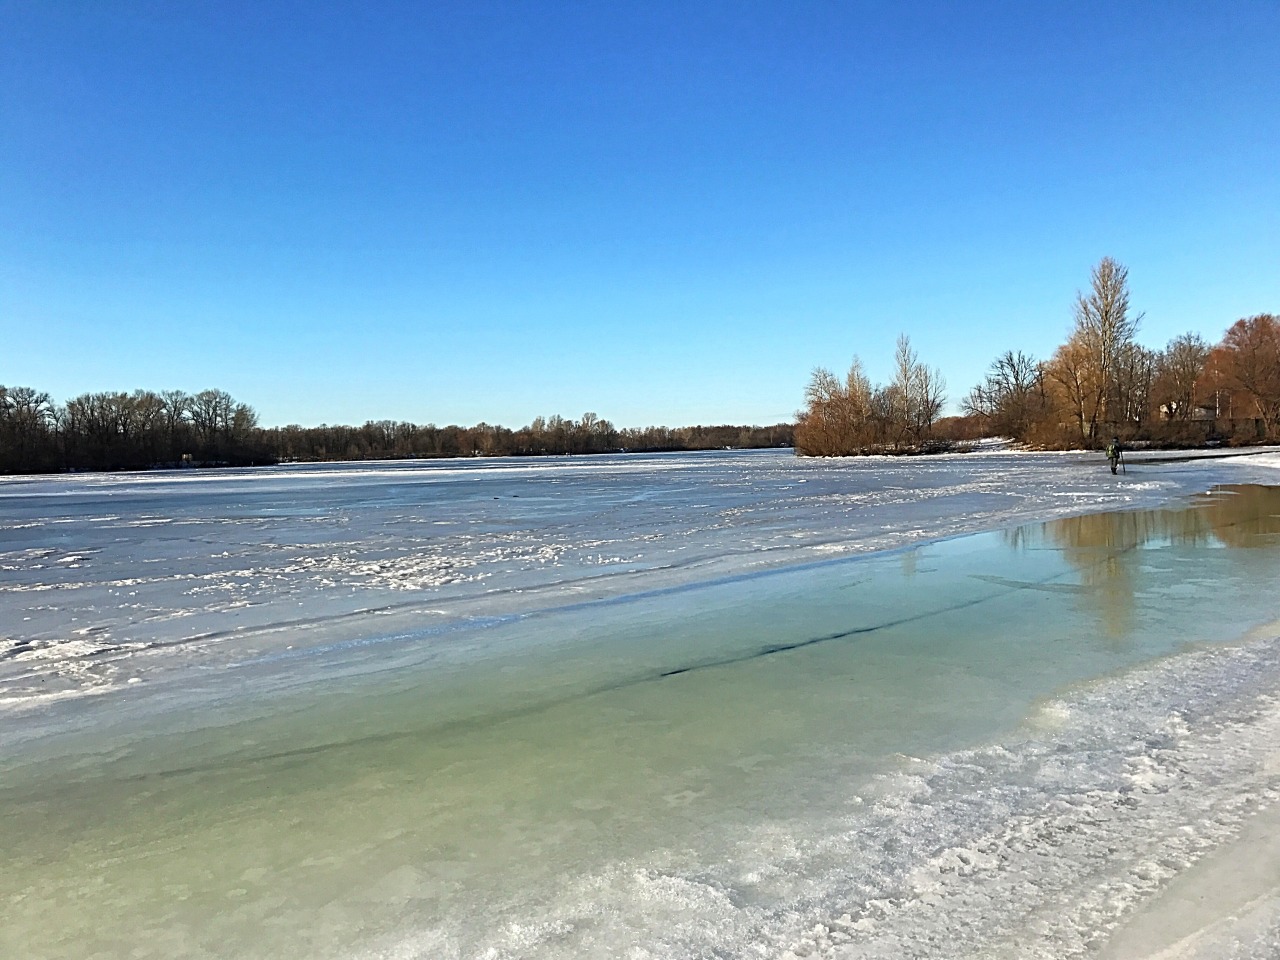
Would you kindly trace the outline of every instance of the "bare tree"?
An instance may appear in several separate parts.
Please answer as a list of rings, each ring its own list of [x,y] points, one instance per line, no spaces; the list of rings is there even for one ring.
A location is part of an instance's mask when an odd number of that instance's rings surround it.
[[[1086,440],[1091,439],[1096,429],[1097,413],[1094,401],[1099,397],[1094,387],[1097,377],[1097,372],[1090,353],[1081,338],[1074,336],[1056,350],[1044,369],[1055,405],[1065,409],[1066,415],[1075,421],[1080,437]]]
[[[1098,437],[1101,424],[1122,418],[1124,408],[1135,391],[1135,385],[1124,381],[1131,372],[1142,369],[1132,356],[1133,338],[1142,316],[1130,316],[1126,268],[1111,258],[1105,256],[1091,272],[1090,292],[1077,294],[1072,333],[1045,367],[1045,374],[1078,427],[1083,440],[1092,442]]]
[[[843,382],[824,367],[815,368],[806,391],[806,409],[797,414],[795,441],[797,452],[805,455],[844,456],[867,452],[888,445],[898,450],[909,439],[919,442],[928,435],[945,401],[945,384],[939,372],[920,363],[906,335],[898,340],[894,382],[887,386],[875,387],[866,375],[859,359],[855,357]]]
[[[1107,407],[1125,389],[1120,383],[1124,352],[1132,343],[1143,315],[1129,316],[1129,269],[1108,257],[1102,257],[1089,276],[1089,294],[1077,293],[1075,303],[1075,329],[1088,351],[1097,374],[1094,386],[1093,414],[1091,435],[1096,436],[1098,420],[1116,420],[1118,412]]]
[[[1006,351],[993,362],[984,382],[974,387],[962,404],[965,414],[982,418],[988,432],[1021,440],[1026,440],[1034,423],[1043,415],[1045,408],[1044,376],[1042,366],[1031,356],[1022,352]]]
[[[182,390],[167,390],[161,392],[160,396],[164,404],[165,427],[171,432],[188,419],[191,403],[191,397]]]
[[[889,388],[891,426],[893,441],[896,446],[905,436],[918,443],[927,435],[945,400],[945,381],[939,371],[929,368],[920,362],[908,336],[903,334],[898,337],[895,354],[895,377]]]
[[[1130,341],[1118,351],[1112,381],[1112,392],[1108,404],[1111,422],[1125,424],[1132,428],[1138,426],[1146,420],[1150,410],[1153,385],[1157,367],[1158,354]]]
[[[938,369],[922,365],[916,371],[913,402],[914,418],[913,429],[918,440],[930,435],[934,423],[937,419],[945,403],[946,396],[945,392],[946,386],[945,380]]]
[[[1198,334],[1188,333],[1172,339],[1158,358],[1153,400],[1163,416],[1170,420],[1185,421],[1191,417],[1195,407],[1197,387],[1204,375],[1206,363],[1210,353],[1210,347]]]
[[[797,415],[797,451],[805,455],[820,456],[832,456],[839,455],[842,426],[841,406],[844,392],[839,381],[831,371],[823,367],[815,367],[805,391],[806,408]]]
[[[1280,427],[1280,318],[1270,314],[1261,314],[1239,320],[1229,328],[1219,348],[1228,385],[1242,391],[1249,399],[1267,437],[1274,437]]]
[[[49,394],[29,387],[6,388],[0,385],[0,469],[25,472],[41,469],[48,459],[47,453],[51,429],[57,421]]]

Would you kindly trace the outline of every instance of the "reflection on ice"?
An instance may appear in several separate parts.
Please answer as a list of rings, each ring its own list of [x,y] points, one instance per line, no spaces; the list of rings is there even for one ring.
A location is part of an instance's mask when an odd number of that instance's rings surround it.
[[[1271,547],[1280,536],[1280,488],[1256,485],[1224,484],[1214,487],[1209,493],[1193,497],[1185,506],[1111,513],[1089,514],[1052,520],[1044,525],[1045,532],[1064,550],[1089,552],[1100,549],[1117,554],[1153,542],[1181,545],[1206,545],[1213,543],[1233,547]],[[1012,540],[1026,534],[1027,527],[1009,533]]]
[[[1155,547],[1213,547],[1255,548],[1274,547],[1280,540],[1280,488],[1257,485],[1224,485],[1190,499],[1184,506],[1082,515],[1051,520],[1040,527],[1021,527],[1006,534],[1014,546],[1032,546],[1044,540],[1056,547],[1079,574],[1081,588],[1105,635],[1114,638],[1125,637],[1132,629],[1131,619],[1139,609],[1135,594],[1141,584],[1141,566],[1151,559],[1134,551]]]

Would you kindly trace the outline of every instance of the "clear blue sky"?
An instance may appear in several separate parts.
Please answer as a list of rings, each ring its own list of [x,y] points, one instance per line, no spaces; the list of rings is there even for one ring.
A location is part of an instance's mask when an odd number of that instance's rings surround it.
[[[1215,341],[1237,317],[1280,309],[1280,4],[1276,0],[1004,3],[818,2],[191,2],[0,0],[0,383],[41,387],[60,401],[85,391],[220,387],[256,407],[265,425],[382,419],[520,425],[539,415],[597,413],[619,425],[772,422],[792,416],[815,364],[843,370],[857,352],[874,379],[887,380],[895,336],[906,331],[957,403],[1005,348],[1047,356],[1069,331],[1073,297],[1104,254],[1125,262],[1149,347],[1192,329]]]

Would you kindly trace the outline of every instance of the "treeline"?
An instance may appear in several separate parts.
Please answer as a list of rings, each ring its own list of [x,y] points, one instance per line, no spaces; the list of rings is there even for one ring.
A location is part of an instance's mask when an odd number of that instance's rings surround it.
[[[883,452],[923,452],[930,449],[934,424],[945,402],[945,381],[937,370],[921,363],[905,334],[897,342],[894,380],[886,385],[872,385],[856,355],[843,381],[821,366],[814,371],[806,391],[806,408],[797,415],[795,448],[798,455],[837,456]]]
[[[1240,444],[1280,441],[1280,319],[1268,313],[1237,320],[1214,345],[1192,331],[1173,338],[1163,349],[1150,349],[1135,339],[1144,314],[1131,314],[1126,267],[1106,257],[1092,271],[1089,291],[1077,295],[1072,329],[1066,341],[1044,362],[1022,352],[1008,351],[995,359],[986,377],[964,400],[964,410],[985,434],[1006,436],[1037,446],[1055,448],[1104,445],[1111,436],[1166,445],[1192,445],[1214,440]]]
[[[72,469],[104,470],[187,465],[243,465],[274,462],[275,454],[266,443],[253,409],[221,390],[209,389],[193,395],[180,391],[99,392],[82,394],[61,405],[54,404],[48,394],[28,387],[0,388],[0,473],[48,472]]]
[[[964,415],[941,422],[927,415],[941,399],[941,378],[917,362],[906,338],[899,339],[896,380],[888,386],[870,386],[856,357],[844,382],[822,368],[815,370],[806,393],[806,408],[797,415],[796,450],[800,454],[826,455],[927,450],[954,440],[1001,435],[1039,448],[1099,447],[1111,437],[1179,447],[1217,441],[1241,444],[1280,441],[1280,318],[1265,313],[1236,321],[1216,345],[1191,332],[1175,337],[1162,349],[1146,348],[1135,339],[1144,315],[1131,310],[1127,268],[1107,256],[1091,270],[1089,291],[1077,294],[1070,334],[1047,361],[1020,351],[1007,351],[994,360],[986,377],[961,401]]]
[[[658,426],[619,429],[591,412],[576,421],[558,416],[536,418],[530,425],[515,429],[482,423],[470,427],[425,425],[385,420],[367,422],[361,427],[324,425],[308,428],[294,425],[262,431],[282,461],[305,461],[486,456],[518,456],[697,450],[732,448],[791,447],[795,430],[789,423],[765,427],[726,425],[671,428]]]
[[[516,430],[482,423],[471,427],[424,425],[392,421],[370,421],[359,427],[339,426],[261,428],[254,409],[216,388],[189,395],[182,391],[84,394],[58,406],[47,393],[26,387],[0,387],[0,473],[22,473],[191,466],[236,466],[296,461],[603,453],[617,451],[665,451],[792,446],[792,425],[617,428],[590,412],[577,421],[560,417],[540,418]]]

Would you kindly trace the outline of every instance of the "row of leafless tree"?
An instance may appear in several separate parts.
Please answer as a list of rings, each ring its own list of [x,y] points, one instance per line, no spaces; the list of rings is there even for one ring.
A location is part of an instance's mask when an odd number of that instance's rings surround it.
[[[161,466],[270,463],[285,460],[307,461],[435,457],[600,453],[621,450],[644,451],[792,446],[792,425],[618,428],[591,412],[576,420],[541,416],[525,427],[514,429],[482,423],[471,427],[424,425],[393,421],[370,421],[359,427],[335,425],[260,428],[255,410],[221,390],[114,393],[86,393],[58,406],[48,394],[29,387],[0,388],[0,473],[50,472],[70,469],[91,470],[137,469]]]
[[[806,391],[806,408],[798,414],[795,436],[797,454],[815,456],[843,456],[863,453],[912,451],[926,448],[935,422],[945,401],[945,382],[938,371],[921,363],[907,336],[898,338],[894,380],[886,385],[874,385],[865,374],[860,360],[856,356],[843,381],[826,368],[815,368]]]
[[[590,454],[623,451],[665,451],[792,446],[794,429],[787,423],[767,427],[727,425],[716,426],[620,428],[590,412],[575,420],[557,416],[536,418],[530,425],[515,429],[482,423],[470,427],[425,425],[394,421],[370,421],[359,427],[325,425],[309,428],[294,425],[263,431],[269,445],[282,460],[344,460],[433,457]]]
[[[1147,349],[1135,339],[1144,315],[1131,309],[1127,268],[1108,256],[1092,269],[1088,291],[1077,294],[1072,328],[1066,341],[1045,362],[1021,351],[1007,351],[995,359],[986,377],[963,401],[964,418],[950,418],[937,433],[949,437],[1005,436],[1037,446],[1059,448],[1102,445],[1110,436],[1186,445],[1217,438],[1240,443],[1280,440],[1280,318],[1264,313],[1237,321],[1214,346],[1194,332],[1177,336],[1162,350]],[[872,386],[856,357],[843,381],[824,368],[814,370],[796,426],[796,450],[801,454],[824,456],[929,450],[943,399],[943,381],[936,371],[920,363],[905,336],[899,339],[893,383]]]
[[[1126,267],[1106,257],[1092,271],[1089,292],[1078,294],[1071,334],[1047,361],[1040,362],[1025,353],[1008,351],[996,359],[986,377],[964,400],[965,413],[978,421],[982,433],[1005,436],[1042,446],[1099,445],[1112,435],[1160,442],[1191,443],[1215,437],[1246,443],[1280,439],[1280,319],[1265,313],[1236,321],[1215,346],[1190,332],[1172,339],[1162,351],[1146,348],[1135,340],[1143,314],[1131,314]]]
[[[0,388],[0,472],[33,472],[69,469],[123,469],[161,464],[265,462],[272,454],[263,447],[254,410],[221,390],[210,389],[194,394],[177,391],[98,392],[82,394],[61,405],[54,404],[48,394],[28,387]]]

